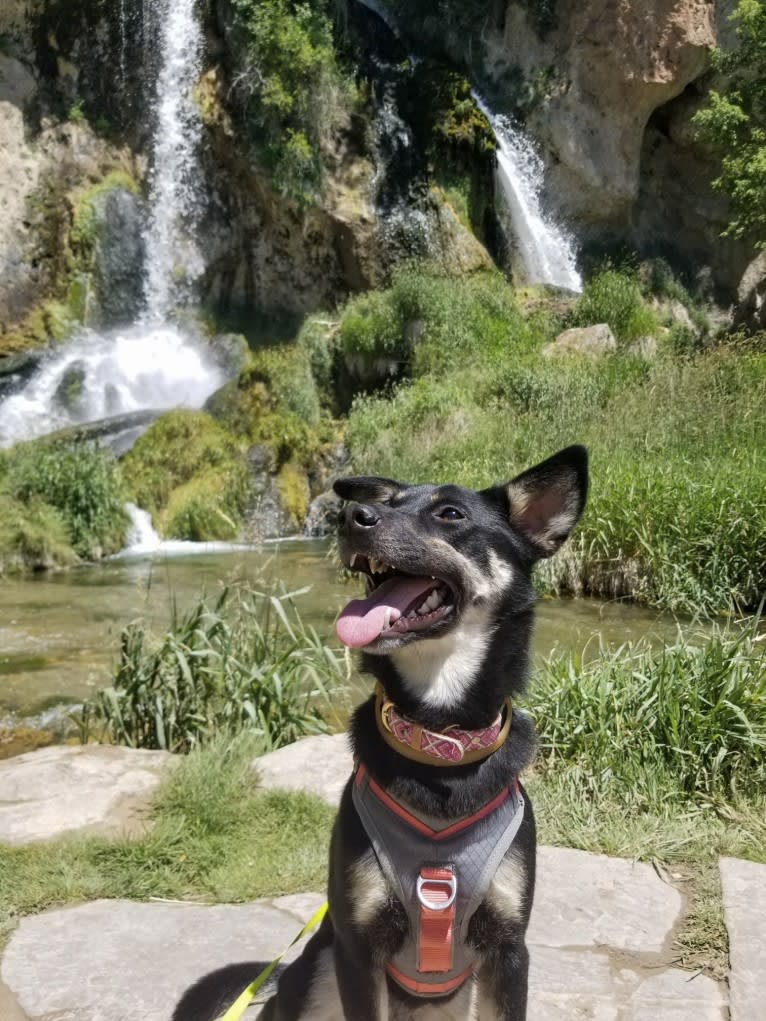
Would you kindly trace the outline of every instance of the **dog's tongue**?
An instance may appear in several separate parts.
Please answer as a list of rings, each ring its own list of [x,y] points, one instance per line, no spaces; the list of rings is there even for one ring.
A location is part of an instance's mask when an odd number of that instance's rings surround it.
[[[387,609],[397,610],[400,616],[423,594],[434,587],[435,582],[431,578],[398,576],[383,582],[368,598],[352,600],[345,608],[336,621],[336,635],[346,645],[353,648],[363,647],[379,636],[384,627]]]

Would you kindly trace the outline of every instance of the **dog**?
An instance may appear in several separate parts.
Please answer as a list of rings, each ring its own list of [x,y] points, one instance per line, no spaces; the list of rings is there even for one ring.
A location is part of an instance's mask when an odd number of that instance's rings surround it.
[[[376,693],[355,711],[349,731],[356,765],[342,798],[331,841],[327,915],[299,958],[281,974],[276,994],[265,1004],[260,1021],[382,1021],[404,1019],[452,1021],[525,1021],[527,1010],[529,956],[524,942],[534,894],[536,841],[532,807],[517,777],[533,758],[535,742],[533,723],[510,702],[526,685],[535,596],[530,576],[534,562],[557,551],[577,523],[585,503],[588,484],[587,451],[573,445],[505,483],[478,492],[454,485],[410,485],[378,477],[346,477],[335,483],[335,492],[345,501],[339,520],[339,552],[344,565],[366,578],[367,597],[352,601],[337,619],[336,632],[345,645],[361,650],[363,669],[376,679]]]

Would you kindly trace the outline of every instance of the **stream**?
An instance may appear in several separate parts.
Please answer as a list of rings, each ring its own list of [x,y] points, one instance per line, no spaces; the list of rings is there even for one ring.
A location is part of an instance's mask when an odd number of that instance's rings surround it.
[[[58,573],[5,579],[0,586],[0,716],[45,718],[47,709],[84,698],[108,683],[123,626],[140,617],[157,630],[166,627],[173,598],[183,611],[204,591],[215,595],[221,584],[239,577],[257,583],[277,583],[290,592],[311,585],[311,590],[296,601],[304,620],[329,636],[338,610],[357,593],[355,585],[340,580],[326,541],[293,539],[252,551],[211,552],[189,556],[119,559]],[[668,640],[677,633],[674,618],[628,604],[581,599],[546,599],[539,601],[534,649],[538,658],[556,650],[580,649],[587,643],[616,645],[646,635]]]

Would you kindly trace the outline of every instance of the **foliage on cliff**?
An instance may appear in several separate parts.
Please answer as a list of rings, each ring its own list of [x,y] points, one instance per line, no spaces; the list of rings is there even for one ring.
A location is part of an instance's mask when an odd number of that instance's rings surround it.
[[[729,196],[732,206],[732,218],[726,234],[739,238],[755,235],[760,247],[766,247],[766,4],[761,0],[740,0],[732,18],[736,26],[738,46],[730,51],[719,50],[714,55],[714,68],[728,78],[725,92],[712,89],[708,102],[693,118],[700,136],[718,152],[721,158],[721,173],[714,183],[715,187]]]
[[[250,140],[269,171],[276,187],[301,205],[311,200],[321,185],[323,150],[330,145],[334,134],[345,118],[353,99],[353,84],[341,66],[334,43],[329,1],[310,4],[294,3],[290,0],[232,0],[235,19],[235,44],[239,51],[233,82]]]

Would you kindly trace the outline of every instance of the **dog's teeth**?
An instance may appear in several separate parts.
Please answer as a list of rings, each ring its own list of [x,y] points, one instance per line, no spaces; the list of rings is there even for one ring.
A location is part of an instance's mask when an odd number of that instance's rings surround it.
[[[428,606],[426,602],[423,602],[417,609],[417,613],[421,615],[425,615],[429,610]]]
[[[407,619],[415,619],[417,615],[416,611],[414,610],[410,610],[407,615]]]
[[[357,558],[357,554],[355,553],[351,555],[349,566],[351,568],[353,568],[356,560]]]

